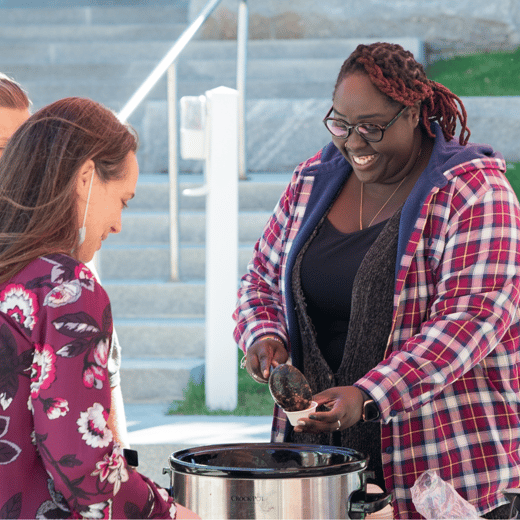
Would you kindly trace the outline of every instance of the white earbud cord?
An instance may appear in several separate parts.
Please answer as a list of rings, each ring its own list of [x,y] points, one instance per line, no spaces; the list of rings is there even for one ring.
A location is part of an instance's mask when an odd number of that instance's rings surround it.
[[[80,246],[84,241],[86,237],[86,225],[85,227],[86,221],[87,213],[93,182],[95,172],[95,168],[94,167],[93,172],[90,184],[88,193],[87,200],[84,217],[82,226],[79,230],[79,237],[78,246]]]

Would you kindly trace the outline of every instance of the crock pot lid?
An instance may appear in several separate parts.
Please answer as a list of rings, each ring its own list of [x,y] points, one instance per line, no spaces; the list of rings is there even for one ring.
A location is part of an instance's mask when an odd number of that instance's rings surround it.
[[[169,459],[169,463],[172,470],[180,473],[222,477],[245,478],[303,478],[319,476],[335,475],[366,470],[367,460],[363,454],[352,449],[332,446],[308,445],[289,443],[244,443],[242,444],[212,445],[192,448],[179,451],[172,454]]]

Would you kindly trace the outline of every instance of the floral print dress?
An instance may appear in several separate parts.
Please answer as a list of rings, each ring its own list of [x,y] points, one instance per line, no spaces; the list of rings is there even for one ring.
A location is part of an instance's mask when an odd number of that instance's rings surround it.
[[[176,506],[167,492],[127,465],[120,446],[114,442],[107,421],[110,410],[110,390],[107,367],[110,339],[112,335],[112,317],[108,296],[85,265],[65,255],[55,254],[36,259],[8,282],[0,285],[0,518],[175,518]]]

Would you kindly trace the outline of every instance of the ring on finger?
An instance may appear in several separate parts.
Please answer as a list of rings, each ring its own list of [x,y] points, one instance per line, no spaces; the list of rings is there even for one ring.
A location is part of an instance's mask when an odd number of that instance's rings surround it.
[[[340,429],[341,425],[341,424],[340,420],[337,421],[338,427],[337,425],[336,431],[338,431]]]

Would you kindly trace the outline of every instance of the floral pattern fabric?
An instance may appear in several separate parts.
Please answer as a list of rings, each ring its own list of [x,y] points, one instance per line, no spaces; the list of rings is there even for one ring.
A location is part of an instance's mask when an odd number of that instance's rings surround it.
[[[0,518],[175,518],[176,506],[166,491],[127,465],[120,446],[115,442],[107,421],[110,411],[110,388],[107,368],[112,330],[112,320],[109,298],[86,266],[65,255],[49,255],[34,261],[7,283],[0,286],[0,436]]]

